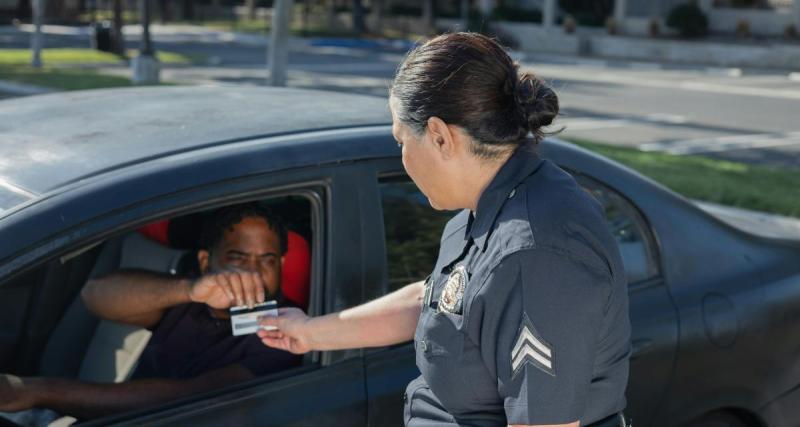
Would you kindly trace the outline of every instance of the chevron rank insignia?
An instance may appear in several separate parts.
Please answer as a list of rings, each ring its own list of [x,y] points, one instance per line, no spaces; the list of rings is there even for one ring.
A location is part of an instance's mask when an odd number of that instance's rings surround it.
[[[555,377],[554,360],[554,353],[551,345],[544,340],[536,330],[526,314],[523,314],[523,318],[519,329],[518,334],[511,352],[511,358],[512,378],[522,371],[525,365],[529,363],[541,370]]]

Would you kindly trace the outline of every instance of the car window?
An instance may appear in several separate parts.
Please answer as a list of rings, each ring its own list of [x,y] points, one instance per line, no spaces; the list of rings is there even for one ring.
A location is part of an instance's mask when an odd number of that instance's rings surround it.
[[[441,234],[448,220],[454,216],[453,211],[438,211],[432,208],[427,199],[411,181],[406,177],[381,181],[380,190],[383,212],[386,246],[389,290],[392,291],[410,283],[425,279],[431,272],[437,258]]]
[[[609,228],[618,244],[627,276],[628,284],[632,284],[653,278],[658,275],[658,270],[653,243],[648,226],[641,215],[635,207],[619,193],[593,179],[583,176],[576,176],[577,181],[602,204]]]

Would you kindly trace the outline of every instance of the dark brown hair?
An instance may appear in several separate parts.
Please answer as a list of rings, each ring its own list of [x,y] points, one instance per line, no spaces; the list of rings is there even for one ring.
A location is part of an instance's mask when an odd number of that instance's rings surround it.
[[[518,73],[518,66],[497,42],[481,34],[465,32],[443,34],[411,50],[398,68],[390,93],[399,102],[396,114],[399,120],[419,134],[425,130],[429,118],[435,116],[450,124],[458,125],[467,132],[475,142],[471,148],[472,153],[486,158],[493,158],[526,142],[528,134],[532,133],[536,144],[545,136],[541,128],[552,123],[559,111],[558,97],[553,90],[531,73]]]

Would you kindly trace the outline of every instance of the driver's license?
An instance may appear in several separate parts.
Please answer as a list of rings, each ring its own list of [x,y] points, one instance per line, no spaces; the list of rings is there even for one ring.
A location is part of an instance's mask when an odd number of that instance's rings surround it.
[[[247,306],[237,306],[229,309],[232,329],[232,334],[236,336],[249,334],[253,334],[259,330],[258,318],[264,316],[278,316],[277,302],[273,300],[257,304],[251,308]],[[275,327],[264,327],[265,330],[275,330]]]

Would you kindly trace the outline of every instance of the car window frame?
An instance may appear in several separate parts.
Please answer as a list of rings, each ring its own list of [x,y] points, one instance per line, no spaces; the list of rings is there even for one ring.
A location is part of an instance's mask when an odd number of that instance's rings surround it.
[[[131,218],[112,220],[113,225],[107,225],[98,230],[94,227],[109,220],[109,213],[85,222],[78,229],[69,231],[83,236],[40,257],[4,277],[1,283],[7,283],[27,273],[41,268],[53,262],[67,262],[112,238],[132,232],[144,225],[165,218],[172,218],[190,213],[228,205],[262,200],[289,195],[301,195],[310,201],[313,239],[312,244],[311,286],[308,311],[309,315],[323,315],[325,311],[327,293],[332,284],[326,267],[330,262],[330,243],[331,211],[333,187],[340,168],[336,166],[324,166],[309,168],[314,178],[305,178],[306,170],[272,172],[243,179],[250,185],[240,186],[242,179],[236,179],[236,188],[230,189],[228,180],[197,187],[192,187],[151,200],[143,200],[131,205],[130,211],[139,212]],[[140,410],[133,411],[110,418],[102,418],[99,426],[112,419],[137,419],[149,413],[190,404],[209,399],[218,399],[231,393],[255,391],[262,385],[330,367],[334,362],[326,362],[325,357],[329,352],[311,352],[310,360],[306,360],[302,366],[235,384],[220,390],[197,394]],[[182,199],[185,195],[195,201],[179,208],[164,206],[164,199]],[[214,196],[203,195],[209,187],[225,190]],[[356,362],[360,353],[346,358]],[[126,216],[117,211],[115,216]],[[266,180],[270,188],[264,189]]]
[[[648,277],[628,283],[628,288],[636,288],[663,281],[663,270],[657,235],[645,213],[637,206],[635,202],[625,195],[625,193],[617,189],[612,185],[602,180],[588,174],[576,171],[569,167],[559,166],[571,175],[582,188],[586,188],[581,181],[584,180],[599,187],[602,191],[610,191],[616,197],[623,201],[625,204],[622,208],[624,212],[629,214],[640,232],[641,232],[642,238],[646,252],[646,256],[648,263]]]

